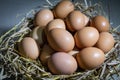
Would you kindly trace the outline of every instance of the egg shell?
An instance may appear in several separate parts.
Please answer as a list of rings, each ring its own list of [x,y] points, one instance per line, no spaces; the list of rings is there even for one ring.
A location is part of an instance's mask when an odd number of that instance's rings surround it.
[[[76,32],[74,36],[76,46],[81,49],[81,48],[90,47],[95,45],[99,38],[99,33],[96,28],[90,27],[84,27],[84,28]]]
[[[36,39],[36,41],[40,46],[41,47],[45,44],[46,40],[46,36],[44,32],[44,29],[40,27],[35,27],[32,31],[30,35],[35,41]]]
[[[34,25],[37,26],[45,28],[48,23],[52,20],[54,19],[54,17],[52,11],[48,9],[43,9],[39,11],[35,16],[34,21]]]
[[[88,47],[83,49],[80,51],[81,52],[77,54],[76,58],[80,68],[87,70],[91,70],[92,69],[97,68],[102,64],[103,64],[105,59],[105,55],[103,51],[95,47]]]
[[[58,74],[62,75],[66,74],[64,75],[69,74],[71,74],[75,72],[77,68],[77,62],[74,57],[64,52],[58,52],[54,53],[49,59],[48,62],[48,67],[50,71],[54,74]]]
[[[33,59],[37,59],[39,55],[39,49],[35,40],[30,37],[27,37],[23,38],[18,47],[19,51],[20,51],[20,55],[24,56],[24,57]]]
[[[66,21],[66,23],[68,30],[73,31],[71,32],[77,31],[81,29],[85,26],[85,15],[79,11],[75,10],[76,11],[72,11],[67,17],[65,21]]]
[[[57,4],[53,10],[54,16],[57,18],[61,18],[62,19],[66,18],[66,17],[70,12],[74,10],[74,4],[69,0],[63,0],[61,1]]]
[[[113,35],[108,32],[101,32],[100,35],[98,42],[96,43],[96,47],[100,48],[102,50],[106,53],[111,50],[114,46],[115,42],[114,37],[112,36]]]
[[[89,25],[89,20],[90,22],[89,16],[88,18],[85,14],[84,16],[85,22],[85,26]]]
[[[71,50],[73,51],[69,51],[68,54],[73,56],[74,58],[78,52],[79,54],[79,50]]]
[[[96,16],[92,19],[91,24],[91,26],[95,27],[99,32],[108,32],[110,28],[110,24],[108,20],[103,16],[98,15],[100,16]]]
[[[42,49],[41,51],[40,58],[41,61],[43,65],[47,66],[48,59],[55,51],[47,44],[45,44]]]
[[[74,47],[75,44],[74,39],[71,33],[66,30],[58,28],[54,28],[56,29],[52,29],[47,36],[47,39],[49,44],[53,49],[57,51],[66,52],[71,51]]]
[[[46,27],[45,31],[46,33],[46,34],[51,30],[55,28],[59,28],[66,29],[66,27],[64,21],[61,19],[53,19],[55,20],[50,21]]]

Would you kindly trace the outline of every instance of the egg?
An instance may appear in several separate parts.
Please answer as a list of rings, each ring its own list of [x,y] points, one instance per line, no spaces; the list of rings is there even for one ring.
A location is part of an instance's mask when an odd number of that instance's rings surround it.
[[[34,21],[34,25],[37,26],[44,28],[45,28],[48,23],[52,20],[54,19],[54,17],[52,11],[48,9],[43,9],[39,11],[35,16]]]
[[[91,70],[92,69],[97,68],[102,64],[104,63],[105,59],[105,55],[103,51],[95,47],[88,47],[83,49],[80,51],[81,52],[77,54],[76,58],[80,68],[87,70]]]
[[[90,47],[95,45],[99,38],[99,33],[96,28],[90,27],[84,27],[84,28],[76,32],[74,36],[76,46],[81,49],[81,48]]]
[[[43,65],[47,65],[48,59],[55,51],[47,44],[45,44],[42,49],[41,51],[40,58],[41,61]]]
[[[40,27],[35,27],[32,31],[30,35],[32,38],[36,40],[36,41],[41,47],[45,44],[46,40],[46,35],[45,37],[44,29]]]
[[[79,54],[79,50],[71,50],[73,51],[69,51],[68,54],[74,56],[75,57],[78,52]]]
[[[74,39],[71,33],[64,29],[56,28],[54,29],[52,29],[47,36],[47,39],[49,44],[53,49],[57,51],[66,52],[71,51],[74,47],[75,44]]]
[[[18,47],[19,51],[20,51],[20,55],[24,56],[24,57],[33,59],[37,59],[39,55],[39,49],[37,44],[35,40],[30,37],[26,37],[24,38],[23,38]]]
[[[63,0],[61,1],[57,4],[53,10],[54,16],[57,18],[61,18],[62,19],[66,18],[66,17],[70,12],[74,10],[74,4],[69,0]]]
[[[96,16],[92,19],[91,24],[91,26],[93,26],[97,29],[98,29],[99,32],[108,32],[110,28],[110,24],[108,20],[103,16],[98,15],[100,16]]]
[[[100,35],[99,39],[96,44],[96,48],[97,47],[104,51],[105,53],[109,51],[114,47],[115,41],[113,36],[111,36],[113,35],[108,32],[101,32]]]
[[[65,20],[68,30],[72,31],[72,32],[82,29],[85,25],[85,18],[84,14],[79,11],[75,10],[76,11],[73,11],[69,14]]]
[[[89,17],[88,17],[85,15],[83,15],[85,20],[85,26],[89,25],[89,21],[90,21]]]
[[[74,57],[64,52],[58,52],[54,53],[49,59],[48,62],[48,67],[50,71],[54,74],[58,74],[62,75],[66,74],[65,75],[74,73],[76,71],[77,67],[77,63]]]
[[[55,28],[59,28],[66,29],[66,27],[64,21],[61,19],[55,19],[51,21],[50,21],[47,26],[45,30],[46,34],[48,34],[46,33],[53,29]]]

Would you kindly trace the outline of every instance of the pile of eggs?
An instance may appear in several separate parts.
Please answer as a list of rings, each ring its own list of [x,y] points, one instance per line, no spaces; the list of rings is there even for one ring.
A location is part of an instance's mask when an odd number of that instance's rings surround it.
[[[91,19],[84,14],[79,11],[80,10],[75,10],[75,6],[74,5],[71,1],[67,0],[63,0],[57,4],[52,10],[48,9],[43,9],[38,12],[35,16],[34,21],[34,25],[35,27],[30,34],[30,36],[28,37],[23,38],[18,47],[20,54],[21,55],[27,58],[35,59],[39,58],[41,62],[44,66],[47,66],[50,71],[54,74],[70,74],[74,73],[77,69],[90,70],[97,68],[104,63],[105,59],[105,53],[106,53],[111,50],[114,45],[115,41],[113,37],[109,32],[110,25],[108,21],[104,16],[98,15],[92,18]]]

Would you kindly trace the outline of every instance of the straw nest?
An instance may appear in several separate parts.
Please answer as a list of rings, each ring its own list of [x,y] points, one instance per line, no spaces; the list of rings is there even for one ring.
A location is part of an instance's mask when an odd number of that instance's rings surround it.
[[[86,80],[94,80],[105,79],[103,80],[116,79],[113,77],[120,79],[120,33],[118,30],[119,26],[115,28],[115,27],[113,28],[111,27],[110,33],[113,34],[114,38],[115,38],[116,42],[115,46],[104,56],[106,56],[106,60],[105,61],[101,67],[93,70],[84,71],[80,72],[75,72],[74,74],[68,75],[53,75],[48,71],[47,71],[45,66],[42,66],[42,65],[39,59],[35,60],[28,59],[23,57],[19,55],[18,56],[19,52],[16,45],[18,41],[19,43],[23,37],[30,33],[33,27],[33,18],[37,10],[38,10],[45,7],[51,8],[55,6],[57,2],[53,2],[51,3],[50,1],[46,0],[47,3],[40,6],[34,9],[27,13],[23,19],[16,25],[11,29],[10,30],[0,37],[0,80],[3,79],[7,79],[26,80],[53,80],[60,79],[77,80],[75,79],[81,80],[79,79]],[[85,0],[81,2],[73,2],[75,5],[76,9],[78,9],[84,13],[90,18],[96,15],[100,14],[106,16],[109,20],[109,15],[106,15],[104,11],[103,10],[102,5],[99,3],[91,4],[91,2],[88,2]]]

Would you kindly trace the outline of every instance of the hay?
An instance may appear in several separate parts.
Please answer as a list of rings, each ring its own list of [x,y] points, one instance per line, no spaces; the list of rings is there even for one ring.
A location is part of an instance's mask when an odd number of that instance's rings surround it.
[[[95,80],[102,79],[106,80],[111,79],[115,79],[114,76],[119,79],[120,79],[120,32],[118,31],[117,31],[120,27],[120,26],[119,26],[115,28],[111,28],[110,32],[112,33],[116,41],[116,43],[114,47],[107,53],[106,54],[106,59],[104,63],[98,68],[93,70],[85,71],[77,71],[73,74],[69,75],[52,75],[44,65],[43,67],[39,59],[35,60],[28,59],[23,57],[19,55],[18,56],[19,52],[17,48],[17,42],[20,42],[24,36],[25,36],[30,33],[33,27],[33,23],[32,23],[34,15],[35,15],[36,11],[36,10],[41,8],[41,6],[36,9],[34,9],[27,13],[25,17],[16,25],[10,30],[0,37],[0,71],[0,80],[5,79],[25,80],[53,80],[60,79],[77,80],[81,80],[79,79],[86,80]],[[80,10],[81,11],[89,17],[91,18],[96,15],[100,14],[106,16],[107,19],[108,17],[104,12],[102,7],[100,3],[97,3],[92,5],[85,0],[81,3],[77,2],[74,2],[76,9]],[[49,4],[42,6],[42,8],[46,7],[51,8],[58,2],[52,3],[48,0],[45,1]],[[32,15],[31,17],[28,15]]]

